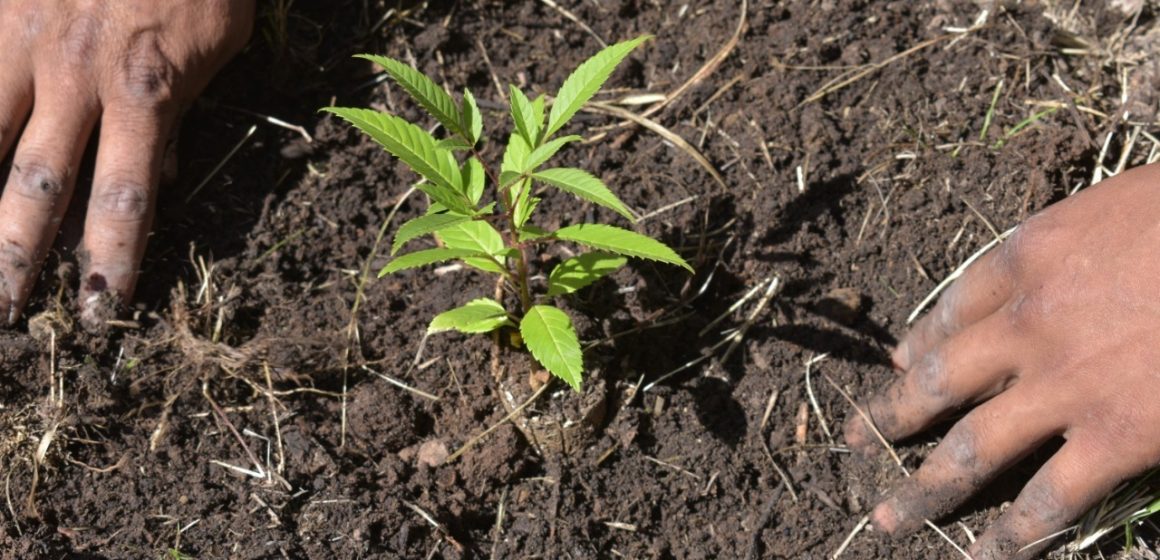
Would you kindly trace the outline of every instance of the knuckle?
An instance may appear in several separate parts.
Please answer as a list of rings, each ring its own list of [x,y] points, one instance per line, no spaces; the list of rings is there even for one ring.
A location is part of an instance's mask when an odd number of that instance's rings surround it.
[[[945,458],[951,467],[963,472],[980,472],[981,455],[980,450],[986,435],[985,429],[969,415],[956,425],[942,443],[945,448]]]
[[[1053,253],[1048,249],[1061,241],[1060,236],[1066,231],[1058,225],[1049,210],[1033,215],[1025,220],[1000,247],[999,260],[1000,265],[1010,272],[1017,272],[1034,266],[1038,255]]]
[[[77,65],[86,65],[97,52],[105,19],[91,7],[87,7],[76,11],[63,27],[60,46],[64,62]]]
[[[121,65],[118,73],[119,81],[116,87],[122,96],[135,103],[152,106],[163,105],[174,99],[174,84],[175,66],[166,55],[157,36],[152,33],[141,33],[134,38],[122,56]]]
[[[948,377],[946,373],[944,353],[941,349],[937,349],[928,353],[921,359],[913,374],[915,387],[925,396],[941,401],[946,399],[949,393]]]
[[[96,190],[93,195],[93,205],[108,219],[119,221],[141,221],[148,217],[151,207],[150,189],[138,182],[128,181],[113,181]]]
[[[1020,523],[1025,523],[1037,526],[1055,526],[1069,520],[1070,505],[1064,498],[1060,490],[1064,482],[1053,476],[1049,475],[1038,483],[1029,483],[1017,500],[1019,504],[1018,516],[1013,522]]]
[[[1008,312],[1010,323],[1015,333],[1025,332],[1037,328],[1042,322],[1048,310],[1040,294],[1033,293],[1028,294],[1021,294],[1015,297],[1010,304]]]
[[[14,164],[9,184],[15,194],[28,199],[53,206],[60,203],[65,194],[65,187],[68,176],[68,171],[33,160],[26,160]]]
[[[6,269],[18,276],[25,274],[31,270],[33,266],[33,256],[30,250],[22,244],[16,241],[8,240],[10,241],[0,242],[0,268]]]

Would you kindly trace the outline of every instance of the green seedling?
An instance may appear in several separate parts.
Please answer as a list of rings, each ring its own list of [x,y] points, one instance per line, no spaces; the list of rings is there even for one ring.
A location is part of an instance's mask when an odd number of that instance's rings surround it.
[[[419,126],[391,114],[361,108],[325,108],[362,130],[424,179],[417,187],[432,201],[426,214],[398,227],[390,249],[394,258],[378,273],[381,277],[395,272],[453,260],[503,278],[505,288],[519,297],[519,310],[510,310],[493,298],[478,298],[434,317],[427,332],[487,333],[505,328],[517,328],[525,346],[541,365],[579,392],[583,373],[582,351],[570,317],[550,303],[551,298],[575,292],[622,267],[629,258],[649,259],[693,270],[677,253],[661,242],[628,229],[600,223],[581,223],[550,231],[534,224],[538,187],[550,187],[609,209],[632,222],[635,214],[597,177],[579,168],[547,167],[547,162],[568,144],[582,139],[578,136],[557,134],[602,86],[621,61],[649,37],[644,36],[605,48],[579,66],[564,82],[549,107],[544,95],[529,99],[521,89],[510,85],[510,115],[514,126],[498,169],[485,163],[478,148],[483,135],[483,116],[473,94],[465,89],[461,103],[419,71],[397,60],[379,56],[359,55],[377,64],[442,126],[447,135],[439,139]],[[546,289],[533,291],[529,281],[529,248],[558,242],[574,243],[589,250],[558,264],[548,275]],[[431,234],[438,240],[438,247],[399,254],[411,241]]]

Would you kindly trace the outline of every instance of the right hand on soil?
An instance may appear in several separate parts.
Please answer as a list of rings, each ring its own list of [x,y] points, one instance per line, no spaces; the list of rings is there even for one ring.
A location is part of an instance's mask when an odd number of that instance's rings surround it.
[[[893,354],[894,365],[902,373],[892,386],[860,407],[887,440],[897,440],[919,433],[940,420],[965,412],[916,473],[905,480],[871,514],[875,526],[892,534],[907,533],[954,510],[1001,472],[1055,436],[1066,440],[1026,485],[1018,497],[969,550],[975,560],[1035,557],[1056,535],[1126,479],[1160,464],[1160,229],[1160,164],[1128,171],[1050,207],[1022,224],[1010,239],[974,264],[941,298],[936,307],[909,332]],[[883,448],[869,425],[856,410],[846,425],[846,440],[852,448],[869,454]]]
[[[93,323],[100,314],[131,298],[152,221],[154,203],[166,146],[180,111],[248,40],[254,18],[254,0],[0,0],[0,160],[15,146],[12,164],[0,200],[0,326],[12,324],[20,315],[67,209],[83,154],[94,127],[100,122],[99,148],[80,255],[82,278],[80,296],[82,321]]]

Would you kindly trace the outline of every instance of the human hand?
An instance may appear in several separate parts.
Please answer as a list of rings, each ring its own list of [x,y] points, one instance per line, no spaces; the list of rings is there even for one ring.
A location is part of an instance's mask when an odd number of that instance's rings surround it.
[[[0,327],[15,322],[23,310],[48,249],[53,242],[75,186],[77,170],[94,127],[100,121],[96,167],[80,251],[82,270],[80,296],[82,321],[92,323],[131,298],[150,228],[165,148],[180,111],[248,40],[254,17],[254,0],[5,0],[0,3],[0,160],[15,145],[12,166],[0,200]]]
[[[887,440],[906,438],[959,411],[975,407],[959,420],[914,475],[902,481],[870,516],[875,526],[891,534],[908,533],[953,510],[1002,471],[1055,436],[1067,440],[1025,486],[1015,501],[969,550],[974,559],[1031,558],[1047,546],[1052,538],[1124,480],[1160,463],[1160,196],[1159,164],[1130,170],[1063,201],[1028,219],[1006,242],[973,264],[905,338],[891,356],[902,376],[862,408]],[[871,454],[881,445],[861,415],[853,411],[844,431],[849,447]]]

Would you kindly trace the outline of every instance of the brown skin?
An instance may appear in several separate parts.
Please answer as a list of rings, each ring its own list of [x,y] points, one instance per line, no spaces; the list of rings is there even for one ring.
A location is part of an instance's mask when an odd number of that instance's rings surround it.
[[[952,511],[999,473],[1056,435],[1067,440],[1026,485],[1015,501],[969,550],[975,560],[1036,557],[1051,541],[1028,546],[1063,529],[1125,479],[1160,464],[1160,301],[1160,163],[1128,171],[1050,207],[1022,224],[1009,240],[978,261],[942,297],[936,306],[906,335],[891,357],[901,374],[893,385],[863,406],[886,439],[894,441],[910,436],[955,413],[965,413],[915,474],[902,482],[871,514],[875,526],[891,534],[905,534]],[[856,411],[846,424],[846,440],[852,448],[870,455],[882,446]]]
[[[165,150],[182,107],[190,102],[225,63],[245,45],[253,27],[255,0],[3,0],[0,4],[0,152],[0,160],[13,150],[11,170],[0,197],[0,326],[12,324],[20,316],[76,186],[77,169],[94,128],[100,123],[96,166],[81,248],[83,270],[80,297],[82,319],[93,317],[95,307],[132,297],[151,224]]]

